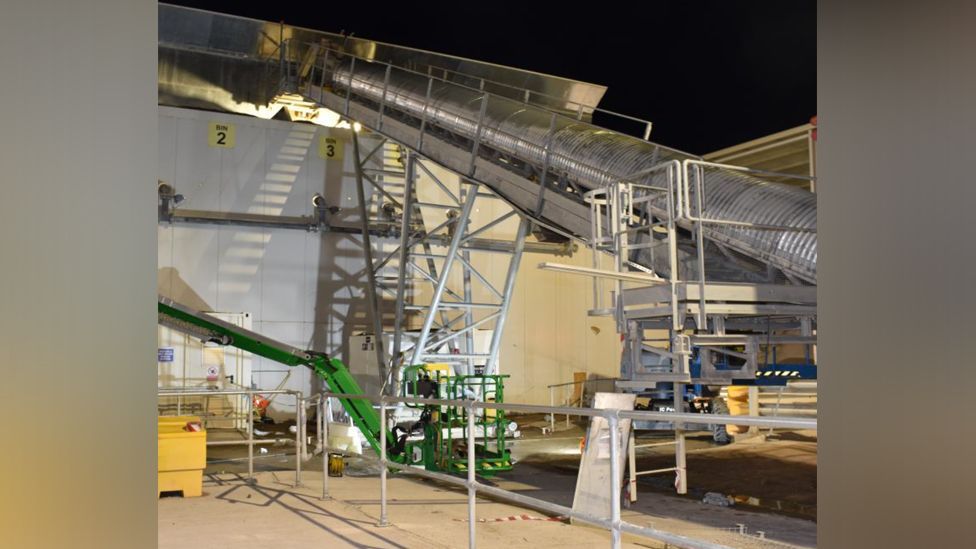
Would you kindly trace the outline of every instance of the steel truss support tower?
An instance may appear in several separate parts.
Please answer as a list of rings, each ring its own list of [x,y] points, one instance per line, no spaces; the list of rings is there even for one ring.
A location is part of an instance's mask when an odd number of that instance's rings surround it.
[[[509,207],[495,207],[503,202],[489,188],[460,178],[456,184],[426,165],[424,158],[385,137],[376,145],[360,147],[360,137],[354,134],[353,140],[364,250],[369,265],[366,280],[372,331],[382,331],[382,302],[392,300],[394,309],[392,350],[382,363],[386,369],[385,392],[397,386],[400,366],[427,362],[448,363],[465,373],[498,371],[501,342],[522,255],[528,246],[534,251],[554,251],[564,249],[552,244],[526,244],[531,225],[529,219]],[[504,279],[495,281],[485,268],[488,256],[506,256],[508,260]],[[484,238],[491,231],[518,217],[517,231],[508,239]],[[476,346],[475,332],[488,329],[492,332],[486,349]],[[383,233],[398,236],[395,247],[390,239],[368,238]],[[418,180],[426,187],[418,193]],[[480,211],[498,213],[472,215]]]

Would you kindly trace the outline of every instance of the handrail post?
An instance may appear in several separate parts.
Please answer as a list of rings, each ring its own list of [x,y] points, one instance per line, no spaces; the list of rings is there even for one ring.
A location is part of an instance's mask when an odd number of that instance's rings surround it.
[[[322,472],[323,476],[322,487],[322,500],[326,500],[330,499],[328,488],[328,418],[325,414],[326,407],[323,402],[323,399],[328,398],[320,394],[317,404],[317,413],[319,418],[320,438],[320,442],[322,461]]]
[[[555,407],[554,392],[555,386],[549,386],[550,407]],[[554,413],[550,412],[549,416],[550,424],[550,434],[554,433],[555,427],[555,422]]]
[[[468,418],[467,419],[467,445],[468,511],[469,533],[469,548],[474,549],[476,546],[476,502],[475,451],[475,409],[472,401],[467,407]]]
[[[620,443],[619,418],[616,413],[609,413],[607,417],[610,431],[610,496],[611,502],[610,514],[612,539],[611,544],[612,549],[619,549],[621,543],[620,516],[621,496],[619,450]]]
[[[303,400],[298,392],[295,393],[296,403],[296,409],[295,458],[295,478],[294,487],[299,488],[301,484],[302,439],[303,423]]]
[[[380,401],[380,447],[381,451],[380,460],[381,467],[380,498],[381,499],[380,516],[377,526],[384,527],[389,525],[387,518],[387,437],[387,409],[385,397],[381,396]]]
[[[253,484],[254,480],[253,453],[254,448],[253,441],[254,443],[253,422],[253,394],[247,394],[247,420],[246,427],[248,439],[247,438],[248,454],[248,482]]]

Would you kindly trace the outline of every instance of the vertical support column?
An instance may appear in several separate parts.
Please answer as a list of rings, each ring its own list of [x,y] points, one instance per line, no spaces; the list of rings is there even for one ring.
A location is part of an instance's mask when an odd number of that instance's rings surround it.
[[[627,230],[632,208],[632,186],[628,184],[618,183],[611,186],[615,206],[610,220],[614,246],[615,268],[616,272],[625,272],[630,270],[628,266],[629,250],[629,237]],[[624,332],[626,328],[623,311],[622,298],[624,283],[620,280],[614,281],[615,295],[614,309],[618,332]]]
[[[387,409],[385,397],[381,396],[380,407],[380,462],[381,466],[380,499],[381,499],[380,518],[377,526],[384,527],[389,525],[387,518],[387,477],[388,473],[387,458]]]
[[[696,245],[698,255],[699,295],[699,305],[698,326],[699,330],[707,330],[706,294],[705,293],[706,285],[704,249],[703,223],[704,215],[704,167],[696,164],[696,184],[697,206],[697,214],[698,220],[695,225]]]
[[[620,517],[621,497],[619,452],[621,439],[619,429],[619,418],[614,410],[607,416],[610,433],[610,493],[611,505],[610,514],[612,541],[611,548],[619,549],[621,542]]]
[[[296,410],[295,459],[295,478],[294,487],[301,487],[301,466],[303,450],[303,445],[304,441],[302,437],[304,420],[303,400],[299,393],[295,393],[296,405]]]
[[[748,387],[748,412],[750,416],[759,416],[759,387],[754,385]],[[758,434],[759,430],[758,426],[750,426],[748,430],[749,434]]]
[[[810,337],[814,335],[812,320],[810,316],[800,317],[800,334],[803,336]],[[816,364],[817,362],[817,347],[816,343],[805,345],[807,350],[805,353],[807,361]]]
[[[310,457],[308,449],[308,424],[307,420],[309,399],[301,399],[302,405],[302,414],[303,420],[299,428],[301,435],[301,457],[303,461],[307,461]]]
[[[630,502],[637,502],[637,482],[636,459],[636,440],[633,427],[631,427],[629,435],[629,440],[628,453],[629,459],[628,463],[629,473],[629,484],[628,497]]]
[[[550,434],[554,433],[555,426],[555,422],[554,413],[550,412],[549,416],[550,428]],[[555,387],[549,386],[550,407],[555,407],[554,394]]]
[[[676,215],[680,215],[680,195],[682,187],[682,171],[676,168],[668,172],[669,189],[667,230],[669,251],[669,278],[671,293],[671,334],[672,372],[682,374],[689,372],[689,349],[685,348],[683,336],[683,319],[679,311],[678,294],[677,287],[680,277],[677,249]],[[675,446],[676,490],[678,494],[687,494],[686,441],[682,423],[675,422],[674,426]],[[683,403],[684,383],[673,383],[673,404],[676,412],[683,412]]]
[[[687,479],[686,460],[686,438],[683,424],[676,421],[674,427],[675,435],[676,487],[677,494],[686,494],[688,481]],[[685,388],[685,383],[674,383],[674,406],[676,412],[683,412],[683,396]]]
[[[811,177],[809,191],[816,193],[816,140],[813,133],[817,130],[815,125],[807,131],[808,156],[809,170],[809,176]]]
[[[498,356],[504,327],[510,307],[513,291],[525,245],[525,240],[529,229],[530,223],[527,217],[522,217],[518,228],[513,252],[506,277],[505,285],[502,294],[502,306],[493,332],[489,350],[489,355],[485,365],[484,374],[491,375],[497,371]]]
[[[413,200],[416,170],[416,156],[407,150],[403,203],[403,209],[401,219],[401,234],[399,254],[399,270],[397,280],[397,294],[394,331],[393,351],[390,363],[390,371],[384,382],[387,386],[384,394],[395,395],[399,386],[400,358],[406,301],[406,281],[407,267],[410,260],[409,251],[411,235]]]
[[[472,190],[468,195],[465,201],[461,212],[456,221],[456,227],[440,273],[424,323],[413,352],[411,364],[420,364],[424,354],[424,348],[428,341],[434,318],[443,297],[444,290],[449,279],[452,265],[456,259],[460,243],[464,233],[463,229],[466,225],[478,193]]]
[[[253,423],[253,393],[247,393],[248,403],[246,407],[247,411],[247,420],[246,427],[248,439],[248,483],[254,482],[253,456],[254,452]]]
[[[467,461],[468,512],[469,534],[469,548],[474,549],[476,546],[476,490],[475,485],[476,481],[475,472],[476,461],[475,452],[475,409],[472,402],[467,405],[468,418],[467,419]]]
[[[461,250],[462,266],[462,271],[463,297],[465,302],[469,303],[473,302],[471,263],[470,253],[466,250]],[[463,353],[469,355],[466,360],[466,375],[474,375],[474,330],[469,330],[463,336],[464,346]],[[471,326],[474,322],[474,315],[473,308],[468,307],[463,313],[465,326]],[[468,222],[462,227],[455,227],[455,231],[460,231],[467,232],[467,228]],[[469,192],[478,193],[478,187],[466,189]],[[461,192],[465,191],[462,187]]]
[[[372,323],[372,327],[376,341],[375,347],[377,362],[381,378],[385,378],[386,363],[382,341],[383,330],[377,298],[377,287],[372,252],[371,241],[368,224],[368,213],[366,207],[362,163],[360,156],[359,142],[357,133],[352,131],[352,136],[355,167],[357,195],[359,203],[359,211],[361,219],[361,234],[365,259],[366,271],[368,280],[367,299]]]
[[[600,260],[599,247],[603,237],[603,217],[601,214],[601,202],[599,198],[600,193],[596,191],[591,191],[592,200],[591,207],[591,238],[588,245],[591,252],[591,267],[595,269],[600,269]],[[592,277],[592,309],[601,309],[600,290],[600,281],[599,277]],[[607,191],[604,188],[603,195],[602,205],[608,206],[609,202],[606,198]]]
[[[330,499],[328,488],[328,418],[325,413],[326,407],[322,401],[327,398],[320,394],[317,404],[317,412],[319,420],[321,454],[322,458],[322,472],[323,476],[322,485],[322,494],[321,499],[326,500]]]

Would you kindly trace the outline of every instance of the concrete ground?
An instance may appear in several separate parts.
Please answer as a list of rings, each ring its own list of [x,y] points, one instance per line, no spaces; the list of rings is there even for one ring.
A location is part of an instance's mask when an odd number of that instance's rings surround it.
[[[320,500],[322,475],[320,457],[303,463],[302,487],[294,488],[293,456],[287,455],[289,447],[274,447],[256,461],[256,484],[247,484],[241,474],[247,466],[224,447],[211,449],[227,460],[211,458],[202,498],[163,497],[159,503],[159,547],[185,549],[199,547],[228,548],[270,542],[277,548],[319,546],[342,547],[467,547],[467,516],[466,493],[453,486],[401,474],[390,476],[388,487],[389,527],[376,527],[380,512],[378,469],[373,461],[355,457],[347,457],[346,476],[330,479],[330,500]],[[697,492],[682,498],[653,483],[642,482],[638,489],[639,500],[622,514],[622,520],[685,536],[741,548],[816,547],[816,524],[811,520],[762,511],[758,507],[740,504],[727,508],[701,504]],[[512,452],[520,461],[513,471],[493,480],[498,487],[571,507],[576,477],[572,462],[578,463],[579,426],[571,426],[546,437],[537,436],[527,422],[520,422],[527,437],[516,443]],[[610,533],[596,528],[549,519],[544,513],[479,497],[477,533],[479,547],[584,547],[609,545]],[[696,440],[688,457],[700,455],[698,463],[714,465],[691,470],[692,481],[711,487],[717,483],[710,472],[721,469],[723,456],[729,456],[731,463],[763,456],[775,462],[810,461],[809,454],[787,444],[797,437],[786,436],[784,441],[738,443],[720,448]],[[663,543],[625,535],[623,547],[666,547]],[[665,456],[645,455],[639,461],[663,460]],[[739,524],[749,535],[739,534]],[[767,540],[756,539],[761,531]],[[815,438],[813,464],[815,476]]]

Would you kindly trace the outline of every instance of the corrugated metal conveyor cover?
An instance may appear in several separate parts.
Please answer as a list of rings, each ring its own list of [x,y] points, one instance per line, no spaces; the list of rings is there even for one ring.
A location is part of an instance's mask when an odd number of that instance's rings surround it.
[[[623,180],[668,160],[694,159],[698,157],[635,138],[609,131],[564,117],[558,117],[553,128],[549,166],[553,172],[563,175],[585,189],[599,188]],[[705,218],[729,220],[760,225],[785,225],[805,229],[816,229],[816,200],[813,194],[803,189],[768,181],[734,170],[708,168],[705,180]],[[419,119],[425,116],[428,123],[470,139],[475,139],[481,108],[481,92],[442,82],[435,82],[427,103],[427,77],[394,70],[386,87],[385,108]],[[747,255],[778,267],[810,282],[816,281],[817,239],[816,232],[750,229],[728,225],[708,224],[703,235]],[[510,99],[492,97],[485,110],[483,131],[480,140],[483,145],[535,166],[544,165],[546,141],[553,123],[551,113]],[[333,86],[338,89],[351,88],[353,95],[378,103],[383,99],[385,66],[361,63],[356,66],[351,83],[348,64],[333,71]],[[630,181],[664,187],[662,175],[635,178]],[[665,212],[662,199],[654,208],[656,215]],[[697,204],[696,190],[692,187],[691,204]]]

